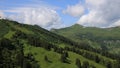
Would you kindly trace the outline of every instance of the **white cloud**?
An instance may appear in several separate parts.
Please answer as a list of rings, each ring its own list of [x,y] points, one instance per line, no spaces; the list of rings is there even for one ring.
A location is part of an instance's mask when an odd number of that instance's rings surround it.
[[[85,9],[84,8],[80,3],[75,5],[70,6],[70,5],[66,8],[68,9],[63,10],[64,15],[65,14],[68,14],[75,17],[79,17],[84,14]]]
[[[114,23],[110,25],[110,27],[119,26],[120,26],[120,20],[119,20]]]
[[[9,14],[9,18],[20,22],[22,23],[35,25],[35,24],[48,29],[51,28],[58,27],[58,25],[61,25],[61,20],[59,16],[55,10],[51,8],[47,7],[31,8],[26,7],[24,8],[19,8],[5,11],[8,12],[15,13],[10,15]]]
[[[99,12],[94,11],[90,11],[89,14],[83,15],[78,22],[78,23],[83,25],[86,26],[97,26],[97,27],[106,25],[106,21],[102,18],[104,17],[98,15],[97,17],[97,13]]]
[[[85,0],[87,6],[92,7],[99,7],[99,5],[103,5],[106,1],[107,0],[98,0],[100,1],[96,0]]]
[[[4,18],[4,12],[0,10],[0,17],[3,18]]]
[[[87,26],[92,26],[103,27],[118,26],[120,25],[120,0],[98,0],[100,1],[96,0],[86,0],[87,9],[89,10],[89,13],[82,16],[80,18],[78,22],[79,24]]]

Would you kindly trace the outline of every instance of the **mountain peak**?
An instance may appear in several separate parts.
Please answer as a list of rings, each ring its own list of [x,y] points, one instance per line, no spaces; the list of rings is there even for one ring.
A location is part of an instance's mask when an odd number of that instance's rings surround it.
[[[84,26],[81,25],[79,24],[75,24],[70,27],[78,28],[79,26],[79,28]]]
[[[72,25],[75,26],[81,26],[83,25],[77,24]]]

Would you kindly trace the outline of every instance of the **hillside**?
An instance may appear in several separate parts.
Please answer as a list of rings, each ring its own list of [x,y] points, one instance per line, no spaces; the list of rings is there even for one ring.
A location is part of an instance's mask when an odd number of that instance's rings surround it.
[[[32,25],[22,24],[18,23],[18,22],[5,19],[1,19],[0,22],[0,61],[0,68],[82,68],[80,67],[85,68],[120,68],[119,56],[108,53],[105,51],[100,50],[102,49],[95,49],[89,46],[89,45],[82,41],[81,42],[80,44],[77,43],[64,37],[54,33],[48,31],[36,25]],[[76,30],[78,27],[75,26]]]
[[[93,48],[97,48],[105,50],[107,50],[111,53],[118,54],[120,53],[120,44],[119,46],[120,42],[120,27],[103,28],[91,27],[85,27],[78,24],[76,24],[70,27],[60,29],[56,29],[50,30],[53,32],[63,36],[77,42],[81,42],[83,41],[89,43]]]

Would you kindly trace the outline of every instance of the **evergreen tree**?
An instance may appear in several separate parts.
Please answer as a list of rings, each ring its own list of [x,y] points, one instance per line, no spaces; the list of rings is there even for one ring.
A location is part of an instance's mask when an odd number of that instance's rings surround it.
[[[62,53],[61,57],[61,61],[65,63],[67,62],[67,58],[64,53],[63,55]]]
[[[68,52],[66,50],[64,53],[66,57],[69,57]]]
[[[84,61],[82,67],[83,68],[89,68],[89,62],[88,61]]]
[[[107,68],[112,68],[112,63],[110,62],[107,63]]]
[[[49,61],[47,56],[45,54],[44,59],[45,61]]]
[[[81,62],[77,57],[76,61],[75,65],[76,64],[78,68],[83,68],[81,66]]]
[[[100,62],[100,59],[96,54],[95,58],[95,62],[98,63]]]

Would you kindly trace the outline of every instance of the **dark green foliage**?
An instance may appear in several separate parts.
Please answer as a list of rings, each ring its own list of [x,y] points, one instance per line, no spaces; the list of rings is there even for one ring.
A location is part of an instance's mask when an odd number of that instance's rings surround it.
[[[68,52],[64,51],[63,52],[61,55],[61,59],[60,57],[61,62],[70,64],[70,60],[68,60],[69,56]]]
[[[28,54],[27,54],[26,58],[32,60],[30,61],[35,61],[34,56],[30,53]]]
[[[60,60],[65,63],[66,63],[67,59],[67,57],[63,54],[62,53]]]
[[[13,43],[9,40],[4,38],[0,40],[0,56],[1,54],[0,59],[0,68],[4,67],[2,68],[6,67],[4,68],[9,68],[10,67],[11,68],[15,66],[19,66],[20,63],[16,61],[20,60],[18,59],[17,59],[16,55],[20,54],[19,53],[20,51],[16,51],[19,52],[17,53],[15,53],[16,49],[16,46],[11,44]],[[11,58],[14,57],[14,59]]]
[[[45,61],[49,61],[47,56],[45,55],[44,59]]]
[[[98,63],[100,62],[100,58],[97,56],[95,56],[95,62]]]
[[[115,64],[114,66],[117,68],[120,68],[120,59],[116,61],[118,62],[116,63]]]
[[[40,66],[37,61],[36,61],[32,59],[24,58],[23,68],[40,68]]]
[[[3,37],[7,32],[8,34],[9,29],[9,25],[7,23],[9,22],[7,20],[1,19],[0,20],[0,38]]]
[[[35,37],[31,35],[32,36],[27,37],[26,39],[28,40],[28,44],[38,47],[42,47],[46,49],[47,50],[51,50],[52,44],[49,43],[39,39],[38,37]]]
[[[69,55],[67,51],[64,52],[64,53],[66,57],[69,57]]]
[[[3,37],[0,41],[0,68],[14,68],[18,67],[23,68],[27,68],[28,66],[32,68],[38,68],[40,67],[33,67],[36,66],[36,64],[35,66],[36,63],[37,65],[38,66],[39,66],[37,63],[36,62],[33,56],[30,54],[25,58],[23,51],[23,46],[20,42],[19,44],[19,41],[15,40],[17,41],[12,42],[11,40],[4,38]],[[34,63],[33,65],[34,62],[35,64]]]
[[[18,30],[17,30],[13,36],[13,39],[21,38],[25,39],[27,37],[26,34]]]
[[[89,68],[89,62],[85,61],[84,60],[82,67],[83,68]]]
[[[93,65],[89,66],[92,68],[97,68]]]
[[[112,68],[112,63],[110,62],[108,62],[106,66],[108,68]]]
[[[9,50],[14,50],[15,48],[15,46],[13,46],[10,40],[5,38],[2,38],[0,41],[0,48],[2,49],[3,48],[7,48]]]
[[[76,64],[78,68],[82,68],[81,63],[81,62],[77,57],[76,61],[75,65]]]

